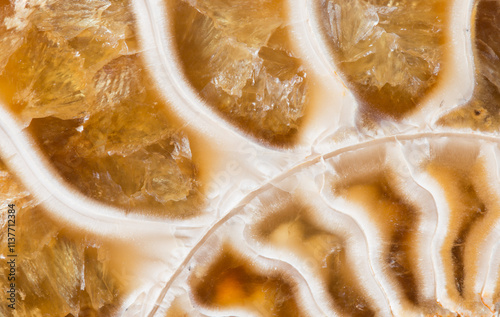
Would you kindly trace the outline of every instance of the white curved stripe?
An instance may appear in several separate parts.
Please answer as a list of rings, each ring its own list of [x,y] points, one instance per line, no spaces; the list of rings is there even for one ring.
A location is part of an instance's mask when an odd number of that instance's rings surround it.
[[[260,148],[267,148],[252,137],[245,134],[233,126],[215,112],[211,108],[205,101],[201,99],[182,73],[179,60],[177,56],[173,36],[169,34],[171,13],[166,9],[165,0],[140,0],[132,2],[139,32],[140,40],[151,75],[155,79],[158,90],[169,103],[170,107],[186,122],[202,133],[219,142],[221,147],[227,146],[236,143],[248,143]]]

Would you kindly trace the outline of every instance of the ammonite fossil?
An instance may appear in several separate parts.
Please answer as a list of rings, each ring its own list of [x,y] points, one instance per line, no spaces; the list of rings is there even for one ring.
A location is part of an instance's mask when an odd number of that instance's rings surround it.
[[[0,290],[0,316],[169,316],[495,316],[500,310],[500,0],[12,0],[0,2]]]

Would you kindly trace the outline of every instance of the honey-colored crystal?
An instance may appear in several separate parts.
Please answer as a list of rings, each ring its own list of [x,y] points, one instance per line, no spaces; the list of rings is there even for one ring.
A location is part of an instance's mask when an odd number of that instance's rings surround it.
[[[456,21],[467,14],[467,1],[435,0],[160,0],[0,0],[0,99],[5,116],[0,119],[0,164],[0,286],[4,296],[9,288],[8,220],[5,205],[16,204],[17,306],[14,312],[0,299],[0,316],[206,316],[215,315],[302,316],[442,316],[481,316],[500,311],[500,281],[494,279],[498,264],[499,193],[497,181],[500,86],[499,0],[476,0],[472,16],[476,83],[473,99],[435,122],[421,120],[443,115],[440,99],[451,92],[437,91],[436,98],[430,95],[445,73],[454,74],[444,54],[467,48],[465,22]],[[479,130],[469,136],[452,130],[458,127]],[[454,141],[465,138],[475,140],[466,146]],[[430,115],[415,115],[424,104]],[[361,128],[372,128],[368,137]],[[350,109],[358,110],[358,122]]]
[[[303,65],[293,54],[287,41],[284,4],[280,0],[266,1],[253,1],[239,0],[230,4],[223,1],[193,1],[175,0],[173,4],[174,33],[180,60],[186,76],[203,99],[225,118],[252,136],[272,145],[286,145],[293,141],[296,135],[307,104],[307,76]]]
[[[188,136],[178,129],[176,119],[168,115],[163,102],[146,72],[142,58],[137,52],[134,20],[127,1],[53,1],[29,2],[24,6],[17,4],[12,12],[6,11],[3,26],[8,32],[1,34],[7,40],[12,37],[10,29],[15,30],[22,41],[12,50],[0,51],[7,62],[0,75],[0,96],[37,140],[39,146],[66,181],[90,197],[131,210],[135,208],[158,208],[180,202],[178,207],[162,213],[172,217],[190,216],[196,213],[189,205],[188,199],[197,195],[197,168],[192,160],[191,147]]]
[[[464,105],[442,117],[438,123],[442,125],[457,128],[473,128],[471,129],[491,132],[498,131],[500,124],[500,38],[500,3],[496,1],[480,0],[475,2],[475,8],[473,12],[473,36],[475,72],[475,88],[471,100]]]
[[[388,1],[364,0],[317,0],[316,5],[324,33],[324,38],[333,55],[334,59],[346,82],[362,106],[362,114],[374,117],[389,117],[400,119],[418,108],[420,100],[437,82],[443,61],[443,49],[446,38],[444,33],[450,1],[440,0],[425,1],[425,5],[419,1],[412,0]]]
[[[136,284],[132,277],[133,261],[126,263],[124,250],[120,246],[106,242],[96,235],[66,228],[59,222],[51,218],[48,213],[18,181],[0,160],[0,198],[2,202],[0,222],[0,239],[3,243],[0,249],[0,288],[5,295],[15,282],[16,310],[6,306],[12,303],[4,299],[0,303],[0,315],[20,317],[37,316],[107,316],[118,313],[125,297]],[[7,204],[14,204],[15,216],[15,225],[8,230]],[[15,234],[13,253],[7,246],[8,232]],[[13,275],[8,262],[14,258],[16,263],[16,270]],[[127,247],[127,255],[131,254],[133,248]],[[8,276],[16,278],[9,280]]]

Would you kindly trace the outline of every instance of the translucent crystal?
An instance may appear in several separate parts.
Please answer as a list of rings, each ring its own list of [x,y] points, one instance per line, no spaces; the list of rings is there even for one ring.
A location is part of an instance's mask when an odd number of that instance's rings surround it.
[[[474,9],[476,88],[473,100],[440,122],[455,127],[470,127],[495,132],[487,136],[480,132],[468,135],[447,131],[414,115],[409,122],[393,122],[411,115],[439,80],[444,66],[443,49],[463,50],[462,43],[450,43],[467,32],[456,18],[466,16],[466,5],[448,0],[315,0],[318,15],[312,14],[309,1],[261,0],[73,0],[0,0],[0,102],[10,113],[0,121],[1,154],[36,194],[36,200],[0,160],[0,202],[17,204],[16,248],[18,252],[17,304],[15,313],[0,299],[0,316],[203,316],[207,315],[306,316],[489,316],[500,311],[499,249],[500,205],[498,175],[499,28],[499,0],[478,0]],[[0,286],[5,295],[8,288],[7,213],[0,213]],[[357,97],[361,119],[384,119],[368,136],[356,128],[348,108],[356,106],[348,92]],[[158,69],[182,69],[157,78],[172,80],[175,84],[156,87],[152,78]],[[89,218],[87,201],[71,190],[118,208],[96,208]],[[186,78],[204,102],[198,104],[184,84]],[[332,66],[322,53],[325,42],[332,53]],[[204,116],[206,103],[221,117]],[[342,88],[332,70],[339,71],[348,87]],[[248,135],[238,134],[220,120],[225,120]],[[172,49],[179,57],[156,60],[150,56],[170,56]],[[441,107],[428,103],[433,115],[441,113]],[[321,41],[311,32],[320,29],[326,41]],[[171,107],[162,97],[181,103]],[[24,131],[34,137],[24,144]],[[298,55],[310,59],[308,69]],[[204,113],[190,117],[193,109]],[[456,140],[471,139],[465,146]],[[204,187],[210,187],[209,202]],[[171,29],[156,27],[170,23]]]
[[[79,1],[63,1],[47,0],[40,3],[40,9],[33,12],[32,23],[36,25],[37,29],[41,31],[47,31],[63,37],[67,40],[75,37],[84,30],[93,27],[100,18],[100,14],[110,6],[112,2],[105,0]],[[36,1],[31,1],[36,6]]]
[[[125,157],[160,141],[173,133],[161,116],[154,112],[156,109],[145,104],[134,103],[130,103],[126,105],[123,104],[115,110],[101,111],[91,116],[83,125],[83,129],[75,139],[71,140],[71,145],[78,149],[78,153],[83,156],[94,155],[98,157],[110,155],[120,155]]]
[[[33,130],[41,142],[45,144],[55,163],[68,180],[90,196],[119,205],[133,206],[184,200],[192,194],[196,187],[195,172],[187,138],[179,133],[174,134],[156,110],[145,105],[131,103],[128,107],[119,107],[113,112],[97,113],[81,126],[82,132],[77,131],[79,121],[73,121],[72,128],[58,133],[66,134],[64,139],[66,143],[62,148],[51,144],[50,131],[60,127],[61,123],[53,119],[41,119],[34,121]]]
[[[103,199],[111,199],[107,193],[117,190],[124,195],[118,200],[127,205],[147,202],[150,197],[160,203],[183,200],[187,198],[195,186],[195,171],[187,138],[179,132],[174,131],[163,111],[157,107],[145,87],[145,78],[141,77],[142,71],[137,67],[138,60],[131,57],[122,57],[109,63],[103,70],[103,75],[95,77],[100,92],[97,96],[107,108],[92,115],[81,125],[81,131],[71,137],[64,151],[77,156],[80,160],[73,162],[67,154],[65,164],[71,164],[77,171],[87,164],[91,166],[90,170],[84,169],[81,174],[86,176],[80,182],[86,183],[94,194]],[[101,186],[109,188],[101,193]],[[96,178],[95,183],[100,185],[94,186],[92,182]],[[114,199],[118,199],[121,195],[115,195]],[[83,164],[82,159],[88,162]]]
[[[196,192],[196,168],[192,162],[189,139],[181,132],[174,132],[177,128],[163,109],[163,104],[145,71],[141,57],[133,52],[137,45],[131,11],[123,1],[92,0],[88,1],[20,1],[10,10],[4,11],[3,27],[6,31],[0,39],[14,46],[11,50],[0,51],[0,67],[3,60],[8,61],[0,76],[0,84],[2,97],[12,110],[20,115],[41,146],[65,179],[91,197],[122,206],[161,206],[178,201],[186,202],[187,197]],[[17,36],[21,39],[21,43],[11,41]]]
[[[7,211],[0,218],[0,239],[6,243],[8,232],[15,234],[14,250],[16,265],[15,281],[16,299],[15,311],[7,306],[10,302],[6,300],[0,305],[0,316],[63,316],[87,314],[107,315],[116,313],[130,288],[132,279],[123,279],[120,277],[130,269],[132,265],[117,266],[113,258],[117,259],[121,257],[119,251],[88,235],[84,235],[65,229],[61,231],[61,224],[50,218],[46,212],[0,160],[0,196],[3,202],[13,204],[16,211],[15,226],[8,230]],[[3,246],[0,250],[0,289],[5,292],[10,289],[9,272],[12,251]]]
[[[307,100],[307,85],[306,75],[300,61],[293,57],[286,43],[286,39],[283,35],[283,19],[280,1],[241,1],[229,5],[222,1],[177,1],[175,31],[178,51],[183,53],[179,55],[187,76],[191,83],[212,106],[229,120],[252,135],[274,144],[289,142],[297,131]],[[282,35],[273,38],[278,33]],[[281,45],[272,42],[279,41]]]
[[[112,0],[109,7],[104,10],[99,11],[99,19],[89,27],[70,40],[70,44],[85,58],[85,62],[84,66],[92,73],[99,70],[113,59],[125,54],[136,53],[138,45],[133,26],[134,18],[131,11],[123,1]]]
[[[441,68],[443,36],[446,2],[442,0],[427,1],[424,5],[412,0],[393,1],[341,0],[320,0],[318,7],[325,31],[325,38],[333,52],[339,68],[367,111],[373,114],[383,114],[398,118],[410,112],[418,106],[418,101],[434,84]]]
[[[1,77],[0,82],[5,83],[14,90],[11,101],[14,109],[22,112],[24,118],[54,116],[66,119],[83,116],[86,110],[85,95],[87,84],[86,75],[83,65],[84,61],[76,50],[72,49],[63,39],[57,37],[51,33],[30,30],[25,41],[11,57]]]
[[[6,30],[0,34],[0,41],[10,45],[1,51],[0,62],[2,73],[0,77],[4,98],[14,111],[21,112],[24,121],[28,122],[32,118],[53,116],[63,119],[83,117],[87,114],[92,103],[93,87],[89,84],[95,72],[112,59],[127,52],[127,39],[130,38],[132,17],[124,10],[121,2],[100,1],[69,1],[16,1],[13,11],[6,10],[2,27]]]
[[[186,2],[217,24],[217,29],[221,30],[227,37],[235,39],[238,42],[257,48],[265,45],[267,40],[278,27],[284,23],[284,12],[281,1],[257,0],[259,1],[238,0],[229,2],[222,0],[186,0]]]
[[[93,82],[94,89],[96,94],[95,99],[94,110],[105,110],[114,106],[127,99],[134,98],[134,96],[145,92],[145,88],[141,82],[143,69],[140,67],[138,59],[130,56],[122,56],[111,61],[103,67],[94,75]]]

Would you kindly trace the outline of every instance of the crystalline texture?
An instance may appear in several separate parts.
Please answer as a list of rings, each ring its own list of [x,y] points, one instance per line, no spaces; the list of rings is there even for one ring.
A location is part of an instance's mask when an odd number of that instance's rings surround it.
[[[307,101],[307,91],[306,74],[298,59],[293,57],[285,41],[281,40],[281,47],[272,44],[272,35],[283,32],[284,20],[280,1],[240,1],[230,5],[222,1],[176,1],[175,30],[177,46],[184,71],[192,85],[198,90],[204,99],[226,118],[254,137],[261,138],[263,142],[272,144],[289,143],[296,133],[304,112],[304,107]]]
[[[32,118],[55,116],[62,119],[68,119],[85,116],[89,111],[90,99],[93,94],[92,87],[89,83],[95,71],[113,58],[124,52],[127,28],[124,20],[112,21],[115,16],[104,13],[107,8],[114,8],[110,1],[17,1],[14,11],[4,19],[4,26],[8,30],[0,36],[1,41],[9,43],[12,48],[3,52],[0,60],[5,62],[0,81],[4,93],[3,97],[15,112],[21,112],[23,120],[27,122]],[[11,40],[13,34],[24,40],[19,43]],[[88,56],[92,50],[100,56]],[[125,15],[129,24],[131,20],[130,15]]]
[[[47,211],[39,205],[30,193],[18,181],[0,160],[0,197],[3,201],[0,222],[0,239],[6,243],[8,230],[8,223],[4,206],[6,202],[15,204],[16,215],[15,236],[16,269],[16,286],[17,298],[15,311],[8,307],[9,302],[5,300],[0,304],[0,316],[79,316],[83,314],[104,316],[116,313],[133,284],[131,274],[128,279],[121,278],[123,274],[127,274],[132,265],[119,266],[120,251],[97,239],[93,235],[70,232],[66,229],[61,231],[62,224],[55,221],[47,215]],[[5,291],[11,286],[8,277],[10,267],[7,263],[11,257],[7,248],[2,247],[0,254],[0,290]]]
[[[320,0],[318,8],[324,30],[324,36],[347,82],[351,86],[367,113],[376,116],[382,115],[400,118],[418,107],[418,101],[436,82],[441,66],[442,55],[441,51],[444,40],[443,29],[445,0],[426,1],[425,5],[413,0],[393,1],[381,1],[359,0],[348,1],[340,0]]]
[[[43,149],[66,180],[89,196],[112,204],[129,207],[159,207],[181,201],[190,215],[196,212],[188,207],[187,198],[197,193],[196,168],[192,161],[189,140],[185,134],[175,131],[177,127],[164,110],[160,99],[144,69],[141,57],[133,51],[137,45],[133,25],[133,17],[125,2],[100,0],[90,1],[47,1],[18,1],[14,7],[4,12],[4,27],[8,32],[2,33],[4,43],[11,41],[14,35],[24,37],[21,43],[15,42],[13,49],[1,51],[0,66],[3,60],[8,60],[0,75],[1,97],[29,128]]]
[[[284,5],[307,5],[306,1],[258,0],[167,0],[173,29],[143,35],[144,42],[172,38],[179,51],[179,59],[142,62],[141,57],[159,49],[154,44],[138,49],[129,2],[116,0],[20,0],[10,3],[0,0],[0,99],[34,136],[35,144],[17,143],[21,130],[2,121],[1,131],[6,133],[8,161],[37,192],[42,207],[0,161],[0,201],[18,204],[18,308],[13,316],[194,316],[205,315],[320,316],[491,315],[487,308],[499,310],[500,282],[496,279],[500,209],[498,178],[498,135],[443,133],[441,129],[414,116],[408,130],[398,123],[369,135],[354,135],[345,143],[336,143],[338,123],[355,132],[345,107],[355,106],[335,88],[336,80],[323,72],[325,83],[309,83],[317,74],[307,72],[289,40],[306,40],[298,46],[314,65],[321,64],[319,44],[307,30],[319,15],[339,69],[362,105],[360,115],[398,119],[410,114],[440,75],[443,34],[464,31],[445,32],[443,18],[449,0],[330,0],[318,1],[322,14],[297,21],[295,7],[288,18]],[[479,73],[474,112],[478,128],[495,130],[498,85],[498,1],[480,0],[476,9],[476,65]],[[191,84],[215,111],[264,145],[291,146],[286,150],[262,147],[225,127],[207,126],[204,115],[196,116],[203,124],[181,113],[182,122],[171,113],[184,105],[169,108],[159,97],[145,67],[154,75],[156,63],[169,68],[180,60]],[[82,212],[88,205],[64,186],[63,180],[88,196],[120,208],[96,208],[89,217]],[[318,111],[305,127],[300,146],[293,147],[309,98]],[[0,290],[8,288],[6,254],[0,249]],[[205,197],[200,179],[207,180],[213,200],[204,206],[200,201]],[[137,16],[156,25],[159,14],[137,10]],[[155,9],[161,2],[137,0],[133,8]],[[0,213],[0,242],[6,240],[6,214]],[[132,269],[155,284],[136,285]],[[44,174],[48,179],[35,179],[53,166],[62,177]],[[211,161],[199,174],[194,162]],[[189,102],[194,99],[186,89],[177,90]],[[462,148],[455,140],[465,138],[474,140]],[[12,315],[0,300],[0,315]],[[170,77],[183,83],[183,75],[174,71]],[[42,153],[53,164],[48,168],[38,155]],[[327,98],[339,97],[339,109]],[[149,265],[135,267],[138,260],[147,260]],[[124,301],[132,288],[137,297]],[[307,98],[309,86],[319,93]],[[126,252],[114,248],[125,241]],[[134,245],[146,251],[137,255]],[[125,310],[131,299],[134,309]],[[158,213],[171,219],[157,219]],[[137,211],[147,215],[127,215]]]

